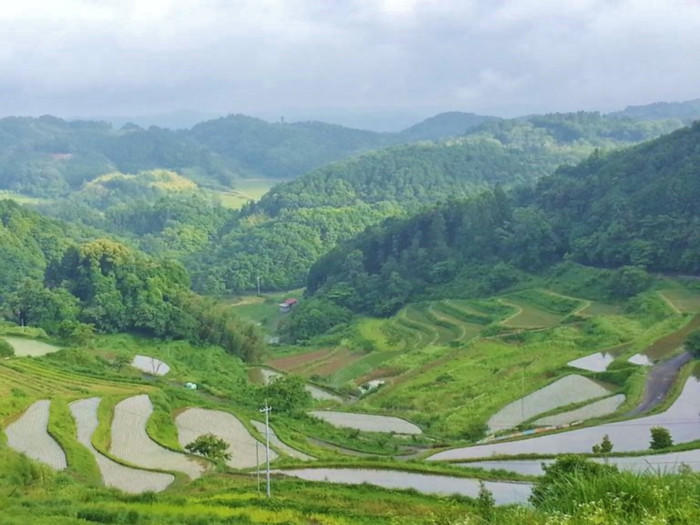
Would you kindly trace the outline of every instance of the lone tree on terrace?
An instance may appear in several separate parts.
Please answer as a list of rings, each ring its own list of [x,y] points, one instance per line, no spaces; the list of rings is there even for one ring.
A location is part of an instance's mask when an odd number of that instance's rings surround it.
[[[667,448],[673,446],[673,441],[670,432],[664,427],[653,427],[650,429],[651,437],[650,448],[654,450]]]
[[[228,445],[225,441],[210,433],[208,434],[200,435],[192,442],[186,445],[185,448],[188,452],[201,455],[216,461],[223,461],[231,459],[231,454],[225,451],[228,449]]]

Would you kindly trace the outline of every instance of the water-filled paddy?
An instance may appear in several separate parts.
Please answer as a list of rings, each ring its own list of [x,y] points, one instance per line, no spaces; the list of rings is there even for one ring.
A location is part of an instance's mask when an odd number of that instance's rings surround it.
[[[170,371],[170,367],[162,361],[149,356],[135,355],[130,365],[148,374],[162,376],[166,374]]]
[[[37,357],[58,351],[62,348],[40,341],[21,337],[9,336],[1,336],[6,341],[13,347],[15,355],[19,357]]]
[[[700,397],[700,380],[691,376],[686,382],[681,394],[669,409],[662,413],[645,417],[590,427],[514,441],[471,446],[449,450],[430,456],[429,460],[454,460],[474,458],[487,458],[494,455],[513,455],[533,453],[540,454],[552,454],[590,452],[593,445],[600,442],[606,433],[614,445],[614,452],[647,450],[649,448],[650,428],[654,426],[663,426],[669,430],[675,443],[683,443],[700,439],[700,415],[697,401]]]
[[[311,468],[307,469],[294,469],[279,471],[284,474],[311,481],[322,481],[334,483],[355,484],[366,483],[392,489],[411,489],[430,494],[459,494],[475,498],[478,494],[480,485],[478,480],[444,475],[439,475],[389,470],[369,469],[331,468]],[[531,490],[531,485],[527,483],[501,482],[485,481],[484,486],[493,494],[496,504],[527,503]]]
[[[416,425],[405,420],[391,416],[385,416],[357,413],[330,411],[310,411],[311,415],[327,422],[333,426],[351,428],[368,432],[393,432],[401,434],[418,434],[422,433],[421,429]]]
[[[512,428],[523,422],[541,414],[573,403],[577,403],[609,395],[609,391],[597,383],[585,377],[578,375],[568,375],[524,397],[505,406],[489,419],[488,426],[491,432]]]
[[[57,470],[64,470],[67,465],[65,453],[56,441],[48,434],[47,429],[49,417],[50,400],[41,400],[35,402],[26,410],[22,416],[5,428],[8,446],[13,449],[26,455],[31,458],[42,462]]]

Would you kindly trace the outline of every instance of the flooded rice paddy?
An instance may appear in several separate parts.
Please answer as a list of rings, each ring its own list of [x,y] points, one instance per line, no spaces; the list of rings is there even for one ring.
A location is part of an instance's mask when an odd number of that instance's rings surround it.
[[[534,425],[545,426],[554,426],[566,424],[578,421],[583,421],[597,417],[601,417],[615,412],[625,399],[625,395],[619,394],[589,404],[576,409],[545,417],[539,419],[534,421]]]
[[[487,458],[495,455],[542,454],[554,454],[590,452],[593,445],[600,442],[606,433],[614,445],[614,451],[621,452],[646,450],[649,448],[650,428],[654,426],[663,426],[669,430],[675,444],[693,441],[700,438],[700,408],[697,401],[700,397],[700,380],[691,376],[686,382],[680,395],[670,408],[662,413],[640,418],[534,437],[516,441],[477,445],[444,451],[430,457],[429,460],[454,460],[476,458]]]
[[[228,443],[230,448],[226,451],[232,455],[226,462],[229,467],[242,469],[256,467],[256,440],[236,417],[228,412],[198,408],[189,408],[178,415],[174,420],[178,430],[178,441],[183,448],[201,435],[211,433]],[[261,465],[265,460],[265,451],[264,444],[258,448],[258,460]],[[272,449],[269,456],[271,461],[278,456]]]
[[[432,494],[458,494],[474,498],[478,496],[480,487],[479,480],[444,475],[426,474],[401,471],[374,469],[326,468],[309,468],[278,471],[283,474],[311,481],[319,481],[348,484],[361,484],[366,483],[390,489],[413,489],[423,493]],[[526,483],[484,481],[484,485],[493,495],[497,505],[518,503],[523,504],[527,502],[531,492],[531,485]]]
[[[47,429],[49,417],[50,400],[41,400],[34,403],[15,421],[5,428],[8,446],[18,452],[25,454],[29,457],[44,463],[57,470],[64,470],[67,465],[65,453],[56,441],[48,434]]]
[[[10,344],[13,348],[15,355],[19,357],[38,357],[59,351],[62,348],[40,341],[21,337],[7,336],[2,336],[2,338]]]
[[[126,399],[117,404],[114,409],[114,415],[111,428],[111,439],[110,454],[134,465],[155,469],[183,472],[191,478],[198,478],[205,470],[200,462],[183,454],[172,451],[162,447],[150,439],[146,431],[146,426],[153,409],[151,402],[147,395],[138,395]]]
[[[524,397],[505,406],[490,418],[487,423],[490,431],[494,432],[511,428],[538,415],[573,403],[577,403],[609,395],[609,391],[597,383],[585,377],[576,374],[566,376]]]
[[[402,434],[421,434],[422,432],[418,426],[403,419],[397,417],[335,411],[311,411],[309,414],[323,420],[334,426],[339,427],[351,428],[367,432],[392,432]]]
[[[69,407],[77,426],[77,440],[90,451],[94,457],[106,486],[117,488],[125,492],[137,494],[149,491],[158,492],[166,489],[175,479],[173,475],[164,473],[152,472],[133,468],[122,465],[108,458],[95,449],[91,442],[91,438],[98,425],[98,418],[97,414],[100,398],[95,397],[71,402]]]
[[[135,355],[130,365],[146,373],[153,375],[161,376],[165,375],[170,371],[170,367],[162,361],[149,356]]]

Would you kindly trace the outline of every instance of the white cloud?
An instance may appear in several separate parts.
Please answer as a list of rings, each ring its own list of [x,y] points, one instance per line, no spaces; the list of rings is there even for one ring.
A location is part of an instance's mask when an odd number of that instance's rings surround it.
[[[593,108],[610,109],[632,103],[700,97],[700,71],[695,62],[700,43],[700,3],[680,0],[581,0],[566,2],[559,0],[351,0],[331,2],[312,0],[29,0],[0,1],[0,113],[45,112],[77,114],[158,111],[191,108],[214,112],[277,110],[287,108],[431,108],[506,113]]]

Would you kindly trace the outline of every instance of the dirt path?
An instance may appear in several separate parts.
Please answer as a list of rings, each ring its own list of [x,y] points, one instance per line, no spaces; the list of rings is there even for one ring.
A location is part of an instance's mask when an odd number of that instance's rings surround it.
[[[671,300],[660,291],[657,291],[657,293],[668,306],[677,314],[681,314],[684,313],[680,310],[678,308]]]
[[[173,475],[130,468],[113,461],[96,450],[92,444],[91,438],[98,425],[97,411],[100,402],[100,398],[95,397],[72,402],[69,407],[77,426],[77,440],[93,454],[100,470],[105,485],[116,488],[128,493],[138,494],[149,491],[159,492],[166,489],[175,479]]]
[[[639,405],[627,414],[629,416],[638,415],[651,410],[660,404],[665,399],[675,380],[681,368],[693,358],[687,351],[668,360],[653,366],[648,375],[643,398]]]
[[[50,402],[49,400],[40,400],[32,404],[21,417],[9,425],[5,430],[8,440],[8,446],[13,449],[26,455],[31,458],[42,462],[57,470],[64,470],[67,465],[65,453],[56,441],[47,432]]]
[[[180,453],[174,452],[163,447],[151,440],[146,431],[146,426],[153,409],[151,402],[148,396],[144,394],[128,398],[122,401],[115,406],[111,430],[111,439],[110,454],[131,464],[154,469],[183,472],[191,478],[197,478],[201,476],[205,469],[199,462]]]

